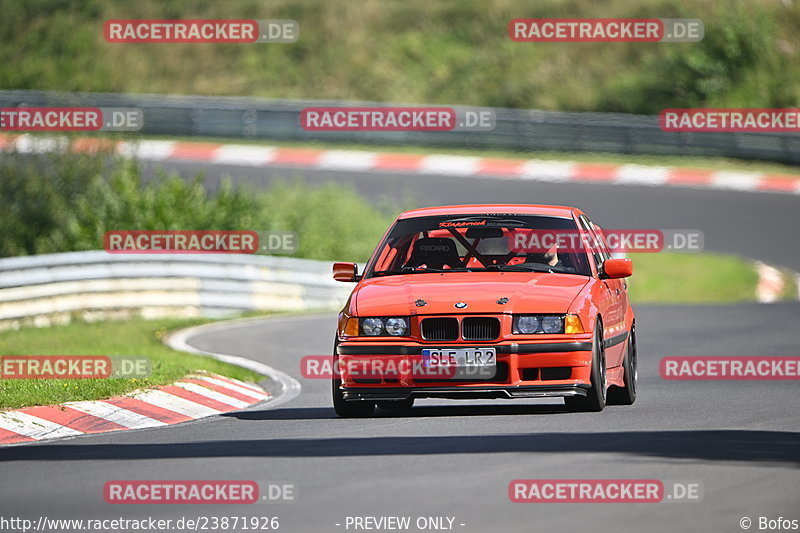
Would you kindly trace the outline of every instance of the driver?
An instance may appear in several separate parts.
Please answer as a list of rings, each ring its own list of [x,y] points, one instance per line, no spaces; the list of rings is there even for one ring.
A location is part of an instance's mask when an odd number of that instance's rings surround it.
[[[548,251],[543,253],[537,252],[532,252],[527,254],[526,262],[531,263],[537,263],[547,265],[553,267],[563,267],[564,265],[560,260],[558,254],[558,245],[556,243],[548,249]]]

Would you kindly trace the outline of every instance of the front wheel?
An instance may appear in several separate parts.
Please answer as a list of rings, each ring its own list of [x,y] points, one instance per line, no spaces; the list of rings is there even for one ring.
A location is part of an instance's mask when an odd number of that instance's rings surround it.
[[[343,394],[341,390],[341,380],[337,379],[332,379],[332,392],[334,409],[337,415],[344,418],[363,418],[372,416],[375,409],[375,402],[365,401],[348,401],[343,398]]]
[[[332,396],[334,409],[337,415],[344,418],[362,418],[372,416],[375,410],[375,403],[367,401],[345,401],[341,387],[341,380],[334,377],[332,379]],[[333,353],[333,369],[338,368],[338,357],[337,353],[338,339],[335,339]]]
[[[602,335],[602,329],[598,322],[598,328],[595,333],[592,351],[591,387],[587,392],[587,396],[570,396],[564,398],[565,404],[570,411],[581,412],[598,412],[603,410],[606,404],[606,366]]]

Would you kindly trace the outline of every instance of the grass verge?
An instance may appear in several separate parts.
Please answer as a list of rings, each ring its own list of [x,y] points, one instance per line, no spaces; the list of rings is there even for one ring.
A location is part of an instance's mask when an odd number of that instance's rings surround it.
[[[206,322],[198,319],[165,319],[153,320],[136,319],[122,322],[99,322],[95,323],[75,322],[68,325],[45,328],[24,328],[19,331],[0,331],[0,355],[75,355],[144,356],[151,361],[152,374],[147,379],[74,379],[0,380],[0,409],[11,409],[37,405],[51,405],[70,401],[103,399],[136,390],[169,384],[194,371],[203,370],[251,382],[262,378],[257,373],[207,357],[175,351],[163,344],[161,339],[168,330],[191,326]]]
[[[689,254],[667,253],[657,254],[632,254],[634,274],[630,282],[631,300],[635,303],[656,303],[699,304],[753,301],[755,297],[758,275],[752,262],[735,256],[712,253]]]

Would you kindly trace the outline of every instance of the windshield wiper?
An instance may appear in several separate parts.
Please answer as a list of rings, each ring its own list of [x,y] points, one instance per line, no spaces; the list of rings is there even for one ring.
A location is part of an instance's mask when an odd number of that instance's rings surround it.
[[[553,267],[543,265],[539,266],[523,265],[490,265],[482,269],[486,271],[500,271],[523,272],[546,272],[553,273]]]
[[[426,267],[422,268],[412,267],[404,267],[400,270],[404,273],[419,273],[434,272],[438,273],[457,272],[467,272],[471,269],[464,267],[449,268],[447,269],[441,268],[434,268]]]
[[[467,272],[471,270],[464,267],[446,269],[428,268],[403,267],[401,270],[377,271],[373,272],[371,276],[377,276],[400,275],[406,274],[429,273]]]

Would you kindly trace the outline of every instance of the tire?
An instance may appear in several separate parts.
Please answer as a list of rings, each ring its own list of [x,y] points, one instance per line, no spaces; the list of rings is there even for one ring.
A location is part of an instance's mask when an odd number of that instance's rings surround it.
[[[591,388],[587,391],[587,396],[569,396],[564,398],[565,404],[570,411],[579,412],[598,412],[603,410],[606,404],[606,385],[605,351],[603,346],[602,331],[602,327],[598,320],[598,325],[595,334],[592,350]]]
[[[409,398],[405,400],[387,401],[380,401],[376,402],[379,409],[390,410],[397,410],[410,409],[414,404],[414,398]]]
[[[375,402],[358,400],[359,401],[348,401],[343,398],[343,394],[340,388],[341,384],[341,380],[337,379],[332,379],[332,389],[333,403],[336,414],[343,418],[364,418],[372,416],[375,410]]]
[[[363,418],[372,416],[375,410],[375,402],[363,401],[346,401],[341,390],[341,380],[334,377],[332,379],[332,395],[334,410],[339,417],[346,418]],[[334,362],[333,367],[337,369],[338,363],[337,349],[338,343],[338,339],[334,341],[333,358]]]
[[[638,377],[638,359],[635,330],[635,325],[632,325],[629,336],[627,350],[623,361],[624,387],[610,387],[608,393],[607,404],[622,405],[630,405],[634,403],[637,395]]]

